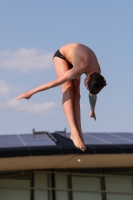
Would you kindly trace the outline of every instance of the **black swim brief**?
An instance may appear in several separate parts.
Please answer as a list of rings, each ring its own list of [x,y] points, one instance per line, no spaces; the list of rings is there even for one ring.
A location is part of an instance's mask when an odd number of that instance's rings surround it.
[[[53,58],[56,57],[58,57],[64,60],[66,60],[69,66],[69,69],[72,69],[73,67],[73,65],[68,61],[67,60],[60,52],[61,51],[57,50],[54,55]]]

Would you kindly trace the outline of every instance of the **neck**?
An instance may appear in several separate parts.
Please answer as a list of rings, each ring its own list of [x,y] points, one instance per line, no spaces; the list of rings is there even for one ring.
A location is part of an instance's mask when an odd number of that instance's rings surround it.
[[[96,71],[93,71],[85,73],[87,78],[89,76],[92,75],[90,74],[96,73],[100,74],[101,72],[94,70]]]
[[[96,71],[91,71],[93,72],[86,73],[86,77],[91,77],[89,76],[95,72]]]

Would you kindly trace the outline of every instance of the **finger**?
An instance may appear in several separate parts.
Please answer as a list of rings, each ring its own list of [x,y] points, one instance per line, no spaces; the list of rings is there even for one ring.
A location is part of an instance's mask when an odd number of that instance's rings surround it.
[[[17,97],[17,101],[18,100],[21,98],[20,95]]]
[[[96,122],[96,116],[93,116],[93,117],[95,120]]]

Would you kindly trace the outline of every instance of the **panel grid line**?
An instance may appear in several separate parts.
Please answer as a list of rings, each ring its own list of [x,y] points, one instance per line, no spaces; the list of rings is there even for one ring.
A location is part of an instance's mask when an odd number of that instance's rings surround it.
[[[85,135],[89,135],[89,136],[98,140],[104,142],[108,144],[112,144],[112,143],[103,139],[97,137],[93,135],[92,136],[89,132],[88,134],[84,133]]]
[[[116,134],[117,133],[107,133],[111,135],[119,138],[127,141],[132,143],[133,141],[133,140],[131,140],[121,136]]]
[[[20,140],[25,147],[26,145],[26,144],[23,139],[22,139],[20,135],[17,135],[17,136]]]

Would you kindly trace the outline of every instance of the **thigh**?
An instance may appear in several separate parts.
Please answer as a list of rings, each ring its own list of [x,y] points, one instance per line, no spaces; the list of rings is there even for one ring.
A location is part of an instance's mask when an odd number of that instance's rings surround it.
[[[73,88],[73,92],[76,94],[80,94],[80,77],[77,78],[72,80]]]
[[[54,61],[54,66],[56,73],[57,77],[58,77],[62,76],[65,72],[69,70],[69,66],[67,62],[67,61],[64,60],[57,57],[54,57],[53,63]],[[64,83],[61,85],[62,91],[63,92],[65,92],[68,88],[72,87],[70,88],[73,88],[73,83],[70,79],[70,81],[68,81]]]

